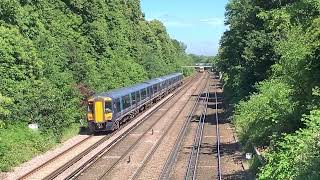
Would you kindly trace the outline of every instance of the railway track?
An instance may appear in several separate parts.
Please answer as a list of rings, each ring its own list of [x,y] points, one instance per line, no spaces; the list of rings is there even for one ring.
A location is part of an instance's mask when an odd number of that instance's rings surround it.
[[[116,134],[119,131],[115,131],[110,134],[103,136],[95,136],[91,135],[85,138],[74,145],[45,162],[39,166],[18,178],[19,180],[26,179],[54,179],[67,169],[80,160],[89,153],[96,148],[101,145],[112,136]],[[173,98],[173,95],[167,99],[158,107],[151,111],[149,115],[143,118],[139,123],[141,123],[163,106],[167,102]],[[196,79],[195,75],[194,77],[188,79],[186,83],[181,87],[174,92],[174,94],[177,94],[183,89]],[[75,173],[68,177],[66,178],[71,178]],[[104,150],[108,148],[109,147],[105,147]],[[126,126],[121,126],[122,128]],[[129,128],[128,132],[131,129]]]
[[[82,156],[83,156],[89,151],[94,148],[98,146],[111,136],[113,135],[111,134],[106,136],[100,137],[88,136],[79,142],[75,144],[69,148],[67,150],[60,153],[42,164],[29,172],[26,174],[18,178],[18,179],[22,180],[23,179],[52,179],[53,176],[55,176],[56,172],[48,173],[45,172],[52,171],[54,171],[51,169],[59,170],[60,171],[71,165],[76,161]],[[61,165],[61,163],[56,163],[59,161],[65,161],[65,164]],[[75,155],[76,153],[80,153],[80,155]],[[39,177],[39,173],[43,175]],[[94,142],[96,143],[92,143],[92,141]],[[68,157],[67,159],[64,157]]]
[[[209,99],[209,92],[206,92],[205,102],[205,106],[204,111],[201,115],[199,119],[195,137],[194,139],[194,143],[192,148],[190,157],[188,163],[185,179],[192,179],[194,180],[196,178],[196,174],[198,165],[199,156],[202,142],[204,127],[206,117],[208,101]]]
[[[180,151],[182,143],[183,140],[190,125],[191,120],[192,120],[194,115],[195,115],[196,108],[198,107],[202,99],[203,101],[202,97],[201,97],[205,90],[205,86],[198,95],[198,96],[192,108],[192,109],[187,117],[183,126],[180,130],[177,138],[171,152],[170,153],[169,157],[168,157],[164,166],[159,177],[159,179],[163,179],[164,180],[169,178],[174,165],[177,159],[179,151]],[[207,81],[206,84],[208,83]]]
[[[220,140],[218,113],[216,86],[216,84],[210,85],[210,82],[207,87],[202,91],[205,96],[201,98],[202,101],[197,102],[198,105],[195,104],[178,136],[172,149],[160,173],[159,178],[163,180],[168,179],[221,179]],[[192,115],[194,120],[191,120]],[[208,104],[210,108],[208,109]]]
[[[116,170],[120,163],[122,166],[125,160],[130,161],[131,157],[129,153],[142,143],[143,143],[143,139],[147,136],[153,135],[155,133],[154,137],[159,137],[156,144],[151,144],[151,150],[148,154],[146,151],[146,158],[142,160],[141,166],[138,166],[138,170],[130,177],[135,179],[135,176],[139,174],[139,169],[143,169],[143,164],[145,164],[151,156],[156,148],[172,125],[176,121],[172,121],[167,124],[167,126],[161,136],[159,135],[160,133],[153,132],[153,129],[156,129],[160,121],[163,117],[162,115],[167,113],[169,111],[174,107],[178,106],[179,100],[184,94],[190,90],[185,88],[185,91],[180,94],[175,102],[167,107],[162,109],[158,115],[154,118],[150,118],[145,126],[141,126],[132,131],[125,135],[123,139],[113,147],[106,151],[99,159],[97,158],[82,174],[78,174],[75,178],[80,179],[106,179],[111,176],[112,172]],[[177,110],[175,117],[173,119],[179,116],[184,108],[183,106],[181,109]],[[103,173],[97,174],[97,169],[100,169]],[[188,102],[191,97],[190,95]]]
[[[175,138],[177,142],[179,138],[188,125],[194,114],[196,108],[201,100],[201,96],[205,87],[207,86],[208,81],[208,77],[206,77],[204,81],[204,86],[199,88],[201,90],[194,94],[198,94],[194,101],[192,105],[191,111],[186,117],[182,119],[182,123],[179,125],[173,126],[173,124],[169,130],[168,128],[168,130],[162,138],[156,145],[148,155],[145,159],[141,166],[137,169],[132,177],[132,179],[145,179],[149,178],[152,179],[156,177],[150,177],[146,176],[150,170],[151,169],[156,167],[154,164],[157,158],[166,155],[160,155],[163,148],[159,148],[160,144],[162,144],[162,146],[166,146],[166,142],[162,142],[164,137],[166,136],[170,136],[169,131],[176,132],[179,134],[175,133],[171,133],[171,135],[176,134]],[[170,156],[168,152],[169,158],[172,154],[172,152],[171,151]],[[175,150],[176,147],[170,148],[174,150]],[[161,175],[157,178],[161,179]],[[158,153],[157,154],[154,152],[158,151]],[[155,174],[159,174],[156,171]],[[173,138],[171,141],[174,142]],[[150,160],[153,158],[153,161]],[[168,137],[169,141],[170,141],[170,137],[169,139]],[[176,131],[179,130],[180,128],[180,131]],[[169,142],[168,145],[169,147]]]
[[[214,83],[211,87],[213,92],[212,94],[212,98],[208,97],[209,101],[214,101],[210,105],[212,106],[211,113],[211,119],[205,118],[204,119],[200,133],[200,140],[195,142],[194,146],[197,146],[196,150],[194,154],[190,156],[189,167],[191,167],[191,171],[187,168],[188,169],[186,174],[185,179],[215,179],[222,180],[221,169],[221,165],[220,142],[220,135],[218,109],[217,83]],[[206,106],[206,113],[208,112]],[[190,159],[194,158],[194,160]]]

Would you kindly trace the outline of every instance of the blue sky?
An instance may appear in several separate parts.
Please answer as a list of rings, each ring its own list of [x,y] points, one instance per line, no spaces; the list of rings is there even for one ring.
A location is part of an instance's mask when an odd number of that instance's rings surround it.
[[[193,0],[141,0],[142,11],[144,12],[147,20],[157,19],[164,23],[171,38],[173,38],[183,42],[187,45],[187,52],[200,55],[215,55],[218,50],[220,37],[226,29],[224,25],[224,18],[225,6],[229,0],[201,0],[197,1]]]

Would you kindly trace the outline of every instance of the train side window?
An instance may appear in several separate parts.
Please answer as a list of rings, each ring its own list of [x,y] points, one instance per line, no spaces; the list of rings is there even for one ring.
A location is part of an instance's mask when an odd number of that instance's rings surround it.
[[[122,111],[121,108],[120,100],[118,98],[116,101],[116,108],[118,112],[121,112]]]
[[[133,93],[131,93],[132,104],[136,104],[136,96],[134,91]]]
[[[130,102],[130,97],[131,96],[127,95],[125,97],[125,106],[126,108],[130,107],[131,103]]]
[[[150,91],[148,86],[146,89],[146,95],[147,97],[150,96]]]
[[[139,92],[141,91],[137,91],[135,92],[136,96],[136,102],[138,103],[140,100],[140,93]]]
[[[145,99],[146,97],[146,89],[142,89],[141,92],[141,100]]]
[[[129,107],[129,103],[128,102],[130,99],[128,95],[124,96],[122,98],[123,109],[125,109]]]
[[[141,98],[142,101],[145,97],[144,92],[145,94],[145,89],[141,89],[143,90],[140,90]]]
[[[157,91],[157,89],[156,85],[154,85],[152,86],[153,92],[154,93],[158,92]]]
[[[149,96],[152,96],[153,92],[152,94],[152,87],[150,85],[148,88]]]
[[[149,96],[148,87],[145,88],[146,97],[148,97]]]

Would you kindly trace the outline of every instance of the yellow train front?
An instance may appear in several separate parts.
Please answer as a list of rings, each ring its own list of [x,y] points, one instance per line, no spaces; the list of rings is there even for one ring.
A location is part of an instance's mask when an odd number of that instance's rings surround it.
[[[88,109],[87,116],[88,126],[90,130],[94,132],[114,130],[119,128],[120,124],[133,117],[152,103],[153,103],[165,96],[169,92],[173,90],[181,84],[183,76],[181,72],[173,74],[150,80],[137,84],[133,86],[114,90],[108,92],[95,95],[88,99]]]
[[[108,97],[104,97],[98,96],[99,97],[94,97],[89,99],[88,102],[88,109],[87,118],[89,129],[94,132],[104,130],[110,130],[114,129],[113,124],[112,118],[113,118],[112,103],[112,99]]]

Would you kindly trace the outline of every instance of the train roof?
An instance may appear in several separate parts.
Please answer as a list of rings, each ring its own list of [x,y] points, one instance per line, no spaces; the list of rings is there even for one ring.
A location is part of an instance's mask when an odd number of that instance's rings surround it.
[[[182,73],[173,73],[175,74],[171,74],[157,78],[151,79],[152,80],[147,80],[141,83],[136,84],[128,87],[120,88],[111,90],[107,92],[100,93],[93,96],[94,97],[102,96],[106,97],[115,98],[121,97],[123,96],[139,90],[150,86],[166,80],[175,77],[182,75]]]

